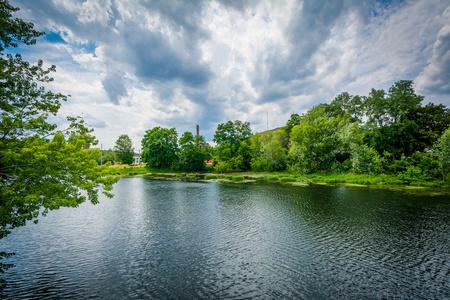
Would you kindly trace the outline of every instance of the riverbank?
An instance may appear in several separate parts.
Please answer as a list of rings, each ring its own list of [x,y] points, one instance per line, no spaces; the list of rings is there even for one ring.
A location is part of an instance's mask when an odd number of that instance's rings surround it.
[[[431,195],[438,194],[450,194],[450,184],[443,181],[422,181],[412,178],[400,178],[395,176],[381,175],[369,175],[349,173],[345,174],[325,173],[317,173],[306,175],[292,174],[288,173],[248,172],[219,174],[205,173],[165,172],[150,172],[145,167],[139,166],[119,168],[114,169],[113,173],[125,177],[142,177],[155,180],[173,180],[182,181],[205,182],[214,181],[227,183],[242,184],[270,183],[297,186],[334,185],[342,185],[356,187],[365,187],[373,189],[383,189],[398,190],[415,193],[420,192],[424,192]]]

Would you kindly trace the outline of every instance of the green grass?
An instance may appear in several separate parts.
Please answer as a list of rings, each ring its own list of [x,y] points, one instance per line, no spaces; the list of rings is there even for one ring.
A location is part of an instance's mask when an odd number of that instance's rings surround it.
[[[295,182],[296,180],[296,178],[292,177],[280,177],[279,180],[281,182]]]
[[[245,177],[244,179],[244,176],[238,175],[237,176],[233,176],[232,179],[234,181],[244,181]]]
[[[273,176],[269,176],[267,177],[267,181],[272,181],[272,182],[276,181],[280,181],[279,180],[278,176],[274,175]]]
[[[218,179],[218,176],[216,175],[206,175],[204,178],[205,180]]]

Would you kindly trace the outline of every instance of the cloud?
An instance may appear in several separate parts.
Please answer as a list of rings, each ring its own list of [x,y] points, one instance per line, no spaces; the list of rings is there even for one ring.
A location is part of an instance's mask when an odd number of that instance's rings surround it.
[[[450,6],[444,11],[443,15],[447,22],[439,31],[436,37],[436,40],[433,46],[432,56],[429,61],[429,64],[424,69],[418,77],[416,81],[418,86],[418,89],[424,92],[430,92],[443,95],[450,93]]]
[[[127,96],[127,90],[124,83],[123,76],[118,72],[109,72],[102,80],[102,84],[109,97],[110,101],[115,104],[119,104],[119,98]]]
[[[61,107],[61,116],[88,114],[99,138],[106,147],[112,147],[119,134],[128,133],[133,140],[137,150],[144,132],[154,126],[176,127],[179,133],[189,130],[194,133],[197,123],[208,141],[212,139],[217,124],[232,120],[250,121],[255,132],[266,130],[268,116],[270,128],[284,125],[292,113],[301,113],[316,104],[331,101],[336,94],[346,91],[352,94],[367,95],[371,88],[388,89],[396,80],[409,79],[416,81],[416,90],[428,98],[443,99],[450,94],[449,78],[450,70],[450,14],[448,0],[375,1],[341,0],[331,2],[307,0],[291,1],[232,1],[80,0],[26,1],[10,0],[13,4],[21,7],[20,17],[35,24],[38,29],[50,34],[45,38],[41,38],[36,46],[20,49],[27,59],[35,62],[39,57],[59,67],[54,80],[49,86],[52,90],[72,95],[71,99]]]

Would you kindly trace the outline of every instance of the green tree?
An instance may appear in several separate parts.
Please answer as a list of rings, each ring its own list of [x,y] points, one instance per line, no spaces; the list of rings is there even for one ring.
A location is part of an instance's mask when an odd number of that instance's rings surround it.
[[[275,132],[267,132],[255,135],[250,140],[250,147],[252,155],[251,162],[251,169],[257,171],[277,171],[285,169],[287,161],[287,133],[283,130]]]
[[[119,161],[123,164],[132,164],[134,159],[134,149],[132,145],[132,141],[128,135],[120,135],[115,145],[114,150],[117,156]]]
[[[111,149],[107,149],[103,150],[100,150],[103,152],[96,158],[96,162],[100,165],[106,164],[107,163],[114,164],[116,159],[115,160],[115,155],[113,150]]]
[[[442,178],[445,182],[446,176],[445,171],[448,166],[450,166],[450,127],[448,127],[448,128],[442,135],[437,142],[435,146],[435,147],[439,152],[439,161],[441,165],[442,173]]]
[[[225,160],[230,158],[236,156],[238,150],[240,145],[240,142],[252,136],[250,127],[250,123],[246,122],[242,122],[238,120],[234,121],[236,122],[229,121],[226,123],[219,124],[216,131],[214,135],[213,141],[217,143],[219,147],[227,144],[227,150],[223,151]]]
[[[250,127],[250,123],[237,120],[235,122],[229,121],[227,123],[219,124],[212,140],[217,143],[215,162],[221,162],[215,170],[218,172],[227,172],[224,170],[231,170],[242,171],[248,169],[250,166],[250,150],[248,142],[244,141],[252,136]]]
[[[209,158],[209,156],[205,149],[206,145],[204,138],[202,136],[196,137],[190,132],[186,132],[180,137],[179,142],[180,150],[179,154],[180,162],[180,167],[185,171],[201,171],[205,169],[205,160]]]
[[[360,145],[356,144],[352,144],[351,151],[351,158],[352,170],[357,173],[363,174],[367,174],[371,175],[380,173],[381,168],[381,159],[377,151],[370,147],[365,144]]]
[[[289,134],[291,133],[293,127],[300,124],[302,116],[301,116],[298,114],[291,114],[291,116],[289,120],[287,122],[285,127],[283,128],[286,133]]]
[[[178,136],[174,127],[170,129],[158,127],[155,127],[146,131],[141,143],[143,151],[142,156],[143,161],[151,168],[174,169],[178,169],[178,142],[177,144]]]
[[[341,163],[350,157],[350,144],[351,139],[357,137],[358,127],[357,123],[351,123],[349,114],[345,114],[342,116],[328,118],[324,105],[319,105],[314,107],[302,116],[301,123],[293,127],[290,135],[291,139],[291,146],[289,150],[289,168],[292,170],[307,173],[324,170],[330,171],[334,163]]]
[[[343,92],[335,97],[335,98],[330,104],[326,104],[325,106],[327,114],[331,117],[343,116],[347,112],[351,117],[351,122],[361,121],[364,114],[362,107],[363,102],[360,96],[353,96],[346,92]]]
[[[416,150],[411,146],[415,144],[417,133],[419,126],[408,117],[419,108],[424,96],[416,95],[412,86],[414,82],[407,80],[403,80],[396,82],[389,90],[388,95],[382,90],[373,90],[366,99],[364,105],[368,119],[366,126],[367,132],[366,142],[380,153],[387,151],[391,153],[393,161],[401,155],[410,155]]]
[[[418,128],[416,132],[414,143],[411,145],[414,151],[424,151],[425,148],[431,149],[447,128],[450,123],[450,110],[445,105],[429,103],[425,106],[419,106],[416,110],[411,112],[407,118],[417,124]]]
[[[0,238],[7,236],[14,228],[25,225],[27,220],[36,220],[40,213],[44,216],[48,211],[64,207],[75,207],[88,199],[94,204],[98,202],[98,192],[101,191],[109,197],[113,197],[109,191],[118,178],[110,177],[106,166],[99,166],[94,159],[101,153],[98,149],[84,149],[97,143],[82,119],[69,117],[70,125],[64,130],[58,130],[57,126],[48,122],[49,115],[56,115],[63,101],[67,100],[67,96],[45,90],[45,84],[53,80],[48,74],[55,70],[55,65],[46,70],[42,68],[43,63],[40,59],[37,64],[33,65],[23,60],[19,54],[13,55],[3,53],[6,49],[18,46],[20,42],[31,46],[42,33],[33,30],[33,25],[11,16],[18,10],[6,1],[0,1],[0,107],[1,111],[0,126]],[[0,274],[11,265],[0,263]],[[1,252],[0,258],[9,256],[9,254]]]

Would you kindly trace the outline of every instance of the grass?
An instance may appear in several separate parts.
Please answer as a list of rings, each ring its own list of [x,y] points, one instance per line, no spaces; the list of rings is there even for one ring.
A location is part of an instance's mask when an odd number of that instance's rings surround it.
[[[292,177],[280,177],[279,180],[281,182],[293,182],[297,181],[296,178]]]
[[[241,182],[239,181],[244,181],[245,177],[244,179],[244,176],[238,175],[237,176],[233,176],[232,179],[233,181],[237,181]]]
[[[274,181],[279,181],[279,180],[278,176],[274,175],[270,176],[267,177],[267,181],[276,182]]]

